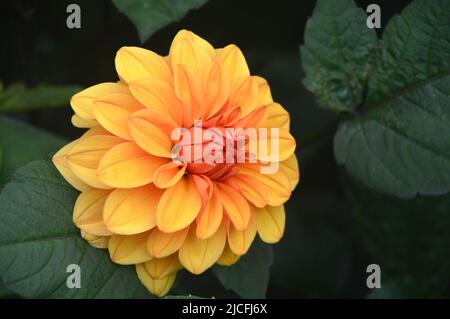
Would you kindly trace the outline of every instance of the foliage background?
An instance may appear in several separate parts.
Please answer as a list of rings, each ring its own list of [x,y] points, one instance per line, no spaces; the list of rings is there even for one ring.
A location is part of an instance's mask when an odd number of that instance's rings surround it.
[[[125,45],[143,46],[162,54],[167,53],[171,40],[180,28],[190,29],[220,48],[234,42],[244,51],[252,73],[268,78],[275,101],[280,102],[291,114],[291,129],[298,143],[297,153],[301,170],[301,182],[287,204],[287,221],[285,237],[274,248],[274,257],[266,296],[274,298],[357,297],[450,297],[449,236],[445,234],[450,222],[450,200],[448,196],[400,199],[378,193],[354,181],[336,162],[333,152],[333,137],[337,127],[338,116],[334,112],[318,107],[314,95],[301,83],[304,76],[299,52],[308,18],[312,13],[316,1],[269,1],[211,0],[197,10],[190,11],[182,20],[163,27],[142,44],[134,26],[109,0],[47,1],[18,1],[0,2],[0,77],[5,88],[16,87],[15,91],[4,91],[0,98],[0,111],[8,111],[8,103],[2,102],[5,92],[18,96],[9,108],[17,110],[22,105],[33,110],[7,112],[0,120],[0,145],[3,151],[3,165],[0,171],[0,183],[6,183],[14,169],[36,159],[45,158],[67,139],[77,138],[82,133],[69,124],[72,112],[69,107],[53,107],[64,103],[68,95],[79,88],[116,79],[113,61],[117,49]],[[233,297],[235,292],[225,290],[210,271],[198,278],[184,275],[175,292],[200,296]],[[380,37],[388,20],[411,2],[406,0],[392,1],[355,1],[359,7],[366,8],[369,3],[378,3],[382,11],[382,29],[376,31]],[[371,292],[366,287],[366,266],[372,263],[380,264],[382,271],[382,289]],[[70,30],[66,26],[66,6],[74,1],[81,6],[83,28]],[[62,86],[56,92],[39,91],[43,84]],[[42,94],[31,95],[32,107],[21,84]],[[17,128],[17,120],[28,125]],[[34,127],[50,133],[36,133]]]

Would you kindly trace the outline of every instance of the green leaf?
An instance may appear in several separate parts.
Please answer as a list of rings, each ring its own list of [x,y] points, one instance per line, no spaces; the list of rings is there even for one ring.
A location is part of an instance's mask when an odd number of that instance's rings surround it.
[[[372,63],[376,41],[376,35],[374,31],[366,26],[366,15],[362,9],[358,8],[352,0],[318,0],[312,16],[307,23],[304,36],[304,44],[301,48],[301,57],[306,76],[303,82],[307,88],[315,94],[318,104],[322,107],[331,109],[335,111],[353,111],[362,101],[365,82]]]
[[[73,95],[82,89],[80,86],[56,86],[40,85],[34,88],[27,89],[23,83],[14,83],[0,93],[0,112],[19,111],[29,110],[42,108],[59,107],[68,105],[71,97]]]
[[[265,298],[265,296],[270,276],[269,269],[271,267],[273,260],[273,255],[272,248],[269,244],[262,243],[259,239],[255,239],[248,253],[241,257],[239,261],[234,265],[229,267],[215,265],[213,270],[224,287],[232,290],[243,298]]]
[[[379,191],[401,197],[412,197],[417,194],[430,195],[444,194],[450,191],[450,23],[450,3],[444,0],[430,1],[419,0],[414,2],[388,24],[383,40],[383,49],[377,62],[378,66],[370,85],[370,98],[368,104],[362,107],[361,116],[342,122],[335,137],[335,153],[338,164],[343,164],[352,175],[367,185]]]
[[[130,19],[137,28],[141,42],[145,42],[153,33],[169,24],[182,18],[192,9],[198,8],[207,2],[207,0],[173,0],[169,1],[153,0],[112,0],[116,7]]]
[[[86,243],[80,236],[79,230],[72,224],[72,211],[78,192],[66,183],[51,163],[44,161],[36,161],[18,170],[14,175],[13,180],[4,187],[0,195],[0,261],[0,276],[6,287],[21,296],[29,298],[121,298],[146,297],[150,296],[139,282],[133,266],[122,266],[114,264],[110,261],[107,251],[93,248]],[[81,288],[69,289],[66,285],[67,277],[71,274],[66,272],[66,267],[71,264],[78,264],[81,269]]]
[[[382,38],[376,61],[376,67],[370,79],[368,103],[373,104],[384,99],[389,99],[405,90],[410,90],[411,86],[418,85],[440,75],[448,74],[450,63],[450,2],[446,0],[416,0],[404,9],[401,15],[394,16],[387,25]]]
[[[45,158],[51,153],[57,150],[67,142],[63,139],[39,129],[29,126],[26,124],[10,118],[0,117],[0,143],[2,150],[2,165],[0,171],[0,183],[5,182],[13,171],[17,168],[26,164],[34,160]]]
[[[404,200],[378,193],[361,185],[350,178],[344,179],[346,194],[351,204],[352,215],[362,242],[371,256],[369,263],[375,263],[381,266],[381,284],[395,283],[397,289],[391,293],[399,296],[420,297],[439,297],[448,287],[448,279],[450,275],[450,260],[447,255],[450,250],[450,234],[448,230],[450,226],[450,194],[443,196],[420,196],[411,200]]]

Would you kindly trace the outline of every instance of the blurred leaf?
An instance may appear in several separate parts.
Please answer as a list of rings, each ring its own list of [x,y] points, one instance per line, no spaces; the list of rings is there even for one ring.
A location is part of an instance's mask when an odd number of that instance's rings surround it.
[[[71,97],[73,95],[82,89],[80,86],[56,86],[40,85],[34,88],[26,88],[23,83],[14,83],[0,93],[0,112],[19,111],[29,110],[42,108],[59,107],[68,105]]]
[[[273,259],[272,247],[270,245],[263,243],[256,237],[248,253],[241,257],[237,263],[229,267],[216,265],[213,270],[225,288],[230,289],[234,291],[243,298],[265,298],[267,288],[270,276],[269,269],[272,265]]]
[[[450,191],[450,116],[450,3],[444,0],[430,1],[417,0],[407,7],[400,16],[394,17],[388,25],[382,42],[383,48],[377,62],[378,67],[371,83],[370,94],[372,103],[362,107],[364,112],[358,117],[342,122],[335,138],[335,153],[338,164],[343,164],[352,175],[376,190],[401,197],[412,197],[417,194],[430,195],[444,194]]]
[[[137,28],[141,42],[145,42],[153,33],[169,24],[169,23],[177,21],[184,17],[190,10],[198,8],[207,2],[207,0],[172,0],[168,1],[164,0],[112,0],[116,7],[130,19]]]
[[[4,117],[0,117],[0,143],[2,150],[2,166],[0,170],[0,183],[5,182],[13,171],[17,168],[26,164],[34,160],[45,158],[52,152],[56,150],[67,142],[63,139],[39,129],[35,128],[16,120]]]
[[[318,0],[312,16],[307,23],[304,36],[304,44],[301,48],[301,57],[306,76],[304,83],[307,88],[315,94],[319,106],[337,111],[353,111],[362,101],[365,82],[372,63],[376,37],[374,30],[366,27],[366,15],[362,9],[358,8],[352,0]]]
[[[168,295],[163,298],[164,299],[204,299],[204,298],[192,295],[182,296]]]
[[[348,197],[353,205],[352,213],[360,235],[371,256],[370,263],[380,264],[382,287],[384,283],[395,282],[399,289],[404,290],[403,295],[418,297],[438,297],[449,286],[450,270],[450,261],[448,254],[450,247],[450,194],[437,197],[427,196],[419,196],[413,200],[404,200],[380,194],[361,185],[350,178],[344,179]]]
[[[0,259],[0,276],[6,287],[21,296],[29,298],[118,298],[149,297],[150,295],[140,283],[137,277],[133,266],[123,266],[111,263],[107,250],[94,249],[81,238],[79,231],[72,222],[72,211],[78,192],[65,182],[52,164],[46,161],[36,161],[16,171],[13,180],[4,187],[0,195]],[[67,277],[71,274],[66,272],[66,267],[71,264],[78,264],[81,269],[81,289],[69,289],[66,285]]]

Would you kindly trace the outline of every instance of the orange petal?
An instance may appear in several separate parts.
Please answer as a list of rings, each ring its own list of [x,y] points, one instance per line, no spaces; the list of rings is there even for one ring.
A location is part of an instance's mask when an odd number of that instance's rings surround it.
[[[221,227],[217,230],[215,234],[207,239],[198,239],[196,235],[195,227],[192,228],[182,247],[179,249],[179,258],[182,265],[189,271],[194,274],[198,274],[202,273],[214,264],[219,258],[221,256],[225,246],[226,240],[226,232],[225,225],[222,223]]]
[[[183,267],[179,261],[177,254],[174,254],[164,258],[154,258],[151,260],[144,263],[143,264],[147,272],[152,278],[157,279],[161,279],[181,269]]]
[[[141,149],[133,142],[125,142],[114,147],[105,154],[99,164],[97,171],[97,176],[100,181],[109,186],[119,188],[130,188],[142,186],[151,183],[153,180],[153,175],[156,169],[167,161],[167,159],[158,158],[147,153]]]
[[[146,270],[143,264],[136,264],[136,271],[139,279],[144,286],[153,294],[159,297],[161,297],[167,294],[173,285],[175,281],[176,277],[176,271],[167,276],[160,279],[155,279],[150,276]]]
[[[214,57],[215,53],[215,51],[212,45],[207,41],[190,31],[183,29],[178,32],[174,38],[171,46],[175,46],[179,41],[183,40],[187,40],[193,42],[201,48],[206,54],[212,58]]]
[[[92,136],[83,137],[75,144],[69,152],[67,158],[67,162],[71,170],[77,177],[90,186],[97,188],[111,188],[99,180],[96,175],[96,171],[100,161],[107,151],[124,141],[117,137],[109,135],[90,135]]]
[[[226,244],[223,252],[221,256],[217,261],[218,264],[224,266],[230,266],[234,264],[239,260],[240,256],[234,253],[230,248],[228,244]]]
[[[237,128],[255,128],[260,127],[262,123],[265,123],[268,114],[267,107],[263,106],[263,107],[258,108],[236,122],[236,123],[232,125]]]
[[[108,131],[101,126],[100,125],[95,127],[94,127],[87,130],[82,136],[82,138],[84,138],[96,135],[112,135],[111,132]]]
[[[161,124],[158,120],[156,120],[150,110],[142,110],[133,114],[129,119],[128,123],[130,132],[134,140],[142,149],[155,156],[171,158],[171,152],[173,144],[170,135],[168,125]]]
[[[114,93],[102,97],[94,101],[94,111],[97,121],[106,129],[115,135],[125,139],[131,140],[132,138],[128,129],[128,119],[131,114],[136,111],[144,107],[129,93],[128,94],[118,93]]]
[[[151,256],[157,258],[161,258],[166,257],[178,251],[184,242],[188,234],[189,228],[188,227],[179,231],[171,233],[165,233],[156,228],[152,230],[150,237],[148,239],[147,245],[147,249]]]
[[[266,243],[275,243],[279,241],[283,236],[284,231],[285,227],[285,214],[284,205],[274,207],[272,206],[267,206],[263,208],[256,209],[256,220],[259,237]]]
[[[163,57],[149,50],[137,47],[123,47],[118,50],[115,59],[116,70],[122,80],[128,83],[134,80],[145,78],[154,78],[162,80],[168,83],[171,83],[172,77],[169,66]]]
[[[217,230],[219,228],[222,221],[223,213],[223,209],[222,204],[216,190],[213,193],[210,200],[207,201],[201,211],[196,220],[196,236],[200,239],[205,239],[211,237]]]
[[[86,184],[74,174],[71,170],[67,161],[68,154],[70,151],[79,140],[75,140],[61,148],[58,152],[54,154],[52,160],[57,169],[67,182],[75,188],[80,191],[82,191],[88,188],[88,185]]]
[[[276,103],[272,103],[267,105],[267,109],[268,113],[265,122],[260,126],[269,128],[272,127],[285,128],[283,129],[289,130],[290,124],[290,118],[289,114],[280,104]]]
[[[184,65],[178,65],[174,67],[174,87],[176,95],[184,105],[183,108],[183,122],[185,127],[189,127],[196,120],[200,120],[203,112],[203,90],[201,80],[198,74],[194,73]]]
[[[250,207],[246,199],[241,194],[231,187],[222,183],[216,183],[217,185],[219,196],[223,206],[225,212],[235,227],[239,230],[244,230],[248,225],[250,218],[251,213],[250,211]]]
[[[157,223],[158,227],[161,231],[171,233],[182,229],[190,225],[191,222],[195,219],[199,212],[201,207],[201,197],[191,176],[185,176],[179,180],[177,184],[167,189],[164,193],[159,203],[157,210]]]
[[[231,179],[237,183],[239,188],[240,188],[241,192],[245,197],[249,201],[257,207],[263,207],[267,205],[268,199],[268,194],[266,188],[256,179],[248,175],[241,174],[237,174]]]
[[[116,189],[109,195],[106,201],[103,213],[103,219],[106,226],[110,231],[116,234],[128,235],[140,233],[144,232],[152,228],[156,225],[156,209],[163,191],[152,185],[147,185],[142,187],[129,189]]]
[[[284,161],[280,163],[280,168],[285,174],[288,178],[290,182],[291,186],[291,190],[294,190],[298,183],[300,178],[300,174],[298,161],[296,155],[294,154]]]
[[[146,232],[141,234],[122,236],[124,235],[114,235],[109,239],[108,248],[111,260],[116,263],[124,265],[136,264],[145,262],[152,259],[147,250],[147,246],[146,245],[149,234],[150,233]]]
[[[160,166],[155,172],[153,176],[153,183],[159,188],[167,188],[172,186],[176,184],[183,176],[186,170],[187,165],[188,164],[184,163],[169,162]]]
[[[242,255],[246,254],[252,243],[256,235],[257,231],[256,219],[254,210],[252,211],[250,220],[246,229],[242,231],[237,230],[232,224],[229,225],[228,230],[228,243],[231,249],[234,253],[238,255]]]
[[[86,119],[83,118],[75,114],[71,117],[71,121],[74,126],[80,128],[90,128],[98,126],[99,124],[96,120]]]
[[[260,128],[258,132],[258,151],[257,158],[262,161],[269,162],[276,162],[283,161],[287,159],[294,153],[296,146],[296,141],[287,129],[281,128],[267,128],[266,132],[263,136],[261,130],[265,128]],[[279,144],[274,148],[276,142]]]
[[[109,236],[98,236],[87,232],[83,230],[81,230],[81,237],[87,241],[89,245],[96,248],[103,249],[107,248],[108,246]]]
[[[250,176],[260,183],[264,185],[267,191],[267,203],[272,206],[277,206],[282,204],[286,202],[289,198],[291,194],[291,190],[290,181],[280,168],[276,173],[272,174],[262,174],[260,170],[263,165],[253,164],[244,164],[239,166],[239,174],[249,175]]]
[[[257,84],[255,80],[250,76],[245,76],[235,80],[234,84],[231,90],[230,99],[230,103],[229,101],[231,107],[241,107],[241,117],[243,117],[255,110],[257,106],[259,93]]]
[[[73,221],[77,227],[91,234],[99,236],[108,236],[112,234],[106,227],[103,221],[103,210],[105,201],[111,191],[91,188],[82,192],[78,197],[75,203],[73,214]]]
[[[232,85],[237,79],[241,77],[250,75],[249,69],[246,62],[245,58],[241,51],[237,46],[232,44],[227,46],[218,52],[217,53],[218,60],[222,67],[222,70],[226,73],[229,80]]]
[[[258,102],[258,106],[263,105],[267,105],[273,103],[273,99],[272,97],[270,88],[267,82],[264,78],[257,76],[253,76],[258,86],[259,92]]]
[[[176,95],[172,86],[158,79],[145,78],[136,80],[130,83],[130,89],[134,97],[145,106],[173,125],[173,127],[178,127],[182,120],[183,112],[182,106]]]
[[[127,93],[129,89],[125,86],[117,83],[110,82],[106,82],[108,83],[103,83],[92,86],[74,95],[71,99],[70,103],[75,113],[80,117],[87,120],[95,120],[93,101],[105,95],[116,93]]]
[[[222,70],[222,66],[218,63],[214,62],[211,66],[203,83],[205,97],[204,108],[204,119],[207,119],[216,114],[224,105],[229,98],[230,90],[230,83],[226,72]]]

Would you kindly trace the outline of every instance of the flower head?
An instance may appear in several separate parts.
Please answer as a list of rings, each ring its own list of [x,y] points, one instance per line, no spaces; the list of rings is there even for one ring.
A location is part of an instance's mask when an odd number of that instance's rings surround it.
[[[75,113],[71,121],[75,126],[88,129],[80,138],[66,145],[54,155],[53,161],[58,170],[70,184],[81,192],[74,206],[73,220],[84,238],[94,247],[108,249],[112,260],[120,264],[135,264],[140,281],[153,293],[159,296],[166,295],[174,282],[177,271],[183,268],[194,274],[200,274],[216,263],[223,265],[232,265],[247,252],[257,233],[265,243],[275,243],[282,238],[285,222],[284,203],[288,200],[299,179],[298,163],[294,153],[295,141],[289,132],[290,116],[280,104],[273,102],[268,83],[263,78],[251,75],[244,56],[237,46],[229,45],[221,49],[214,49],[208,42],[189,31],[181,30],[174,39],[167,57],[136,47],[123,47],[116,53],[115,64],[120,81],[94,85],[73,96],[71,105]],[[254,131],[257,139],[256,148],[252,148],[251,135]],[[234,134],[234,129],[240,129],[244,134]]]

